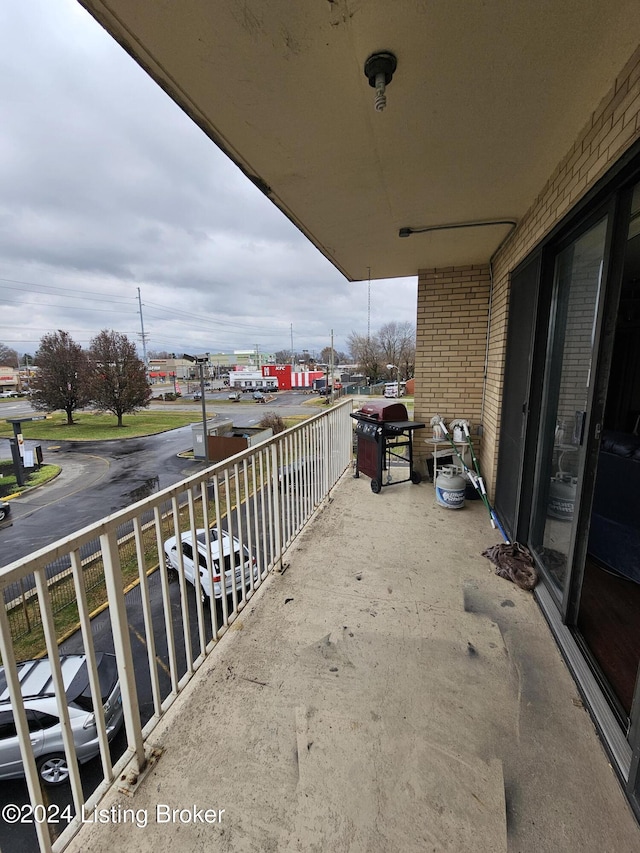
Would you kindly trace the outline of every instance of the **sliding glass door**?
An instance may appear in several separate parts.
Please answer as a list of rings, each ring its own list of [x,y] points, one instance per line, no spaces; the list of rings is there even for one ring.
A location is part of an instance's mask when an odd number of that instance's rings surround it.
[[[584,461],[583,442],[592,375],[596,322],[599,310],[608,220],[605,216],[558,252],[556,256],[538,443],[529,544],[544,572],[551,590],[559,605],[563,600],[571,566],[576,532],[577,508],[576,503]]]
[[[528,361],[513,368],[507,404],[515,427],[506,437],[522,435],[517,480],[513,473],[517,455],[508,447],[500,459],[500,476],[508,482],[504,494],[516,534],[530,547],[542,577],[537,596],[584,696],[632,805],[640,818],[640,156],[626,171],[545,242],[514,273],[514,321],[510,324],[507,358],[525,341],[530,343]],[[536,261],[539,273],[529,282],[537,296],[534,322],[518,312],[520,278]]]
[[[577,628],[609,700],[625,729],[630,732],[634,694],[640,706],[638,675],[640,660],[640,183],[633,190],[629,219],[622,222],[626,238],[622,253],[620,296],[614,320],[615,331],[606,386],[606,400],[589,525],[588,546],[580,591]]]

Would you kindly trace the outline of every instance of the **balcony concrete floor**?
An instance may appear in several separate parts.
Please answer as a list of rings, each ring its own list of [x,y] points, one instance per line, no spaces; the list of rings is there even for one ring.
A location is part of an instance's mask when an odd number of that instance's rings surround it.
[[[268,579],[152,735],[165,752],[131,797],[113,791],[102,804],[112,817],[106,824],[85,825],[70,845],[71,852],[203,851],[437,851],[536,851],[630,851],[640,849],[640,832],[534,597],[495,575],[480,551],[500,540],[479,500],[456,512],[437,506],[432,484],[398,484],[373,495],[367,478],[346,476],[289,553],[286,572]],[[166,824],[157,821],[170,809],[224,809],[220,823],[187,822],[186,812]],[[139,827],[123,809],[137,810]]]

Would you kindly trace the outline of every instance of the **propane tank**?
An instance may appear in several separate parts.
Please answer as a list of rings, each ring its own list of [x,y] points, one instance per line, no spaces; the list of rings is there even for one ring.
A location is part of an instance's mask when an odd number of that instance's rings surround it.
[[[549,494],[548,510],[547,511],[548,515],[559,520],[569,521],[573,520],[577,487],[577,479],[565,473],[559,473],[551,480]]]
[[[441,469],[436,478],[436,495],[437,503],[447,508],[456,509],[464,508],[466,483],[465,479],[461,476],[459,469],[454,466],[446,466]]]

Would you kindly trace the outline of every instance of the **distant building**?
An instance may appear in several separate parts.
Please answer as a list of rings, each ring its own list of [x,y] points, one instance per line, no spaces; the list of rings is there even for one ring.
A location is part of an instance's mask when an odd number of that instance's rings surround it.
[[[13,367],[2,365],[0,365],[0,393],[11,391],[20,391],[21,387],[19,371]]]

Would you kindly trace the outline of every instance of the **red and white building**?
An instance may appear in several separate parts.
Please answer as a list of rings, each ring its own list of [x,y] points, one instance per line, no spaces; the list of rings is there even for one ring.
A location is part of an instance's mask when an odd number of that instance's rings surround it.
[[[278,380],[278,386],[279,390],[300,390],[313,389],[314,380],[326,378],[324,372],[320,370],[294,371],[291,365],[264,365],[262,368],[262,375],[266,377],[276,377]]]
[[[325,377],[324,371],[293,371],[291,365],[276,365],[271,364],[262,366],[260,370],[236,369],[229,373],[229,386],[243,390],[312,390],[314,381]]]

